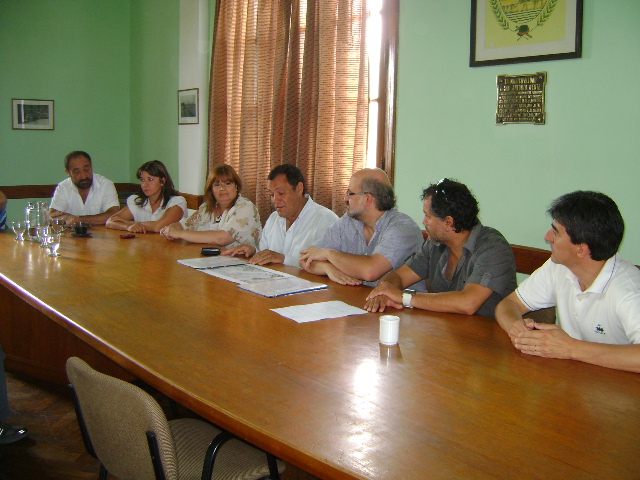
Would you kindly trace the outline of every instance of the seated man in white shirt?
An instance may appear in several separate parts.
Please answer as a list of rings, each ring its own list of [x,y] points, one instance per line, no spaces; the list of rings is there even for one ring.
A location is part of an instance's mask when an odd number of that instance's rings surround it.
[[[523,353],[551,358],[572,359],[616,369],[640,372],[640,271],[632,264],[619,257],[617,252],[624,233],[624,221],[614,201],[602,193],[587,191],[575,191],[555,200],[548,212],[553,220],[550,229],[545,236],[551,247],[551,258],[520,285],[514,292],[499,303],[496,309],[496,319],[510,337],[513,345]],[[527,312],[557,306],[557,325],[537,323],[526,317]]]
[[[243,255],[250,258],[250,263],[260,265],[271,263],[282,263],[292,266],[298,266],[301,251],[305,249],[324,233],[338,218],[334,212],[314,202],[307,193],[303,174],[296,166],[289,164],[283,164],[274,168],[269,174],[267,185],[275,211],[271,214],[264,227],[260,239],[258,252],[253,245],[243,244],[227,250],[222,253],[229,256]]]
[[[65,156],[65,171],[69,178],[59,183],[55,191],[51,202],[50,211],[52,218],[62,217],[68,226],[79,222],[88,222],[94,225],[104,225],[111,216],[119,211],[120,207],[117,193],[114,183],[101,175],[93,173],[91,158],[88,153],[81,151],[74,151]]]
[[[345,198],[347,203],[347,212],[313,245],[302,252],[300,265],[311,273],[328,276],[332,280],[340,284],[376,286],[383,275],[401,266],[423,244],[423,236],[417,224],[407,215],[397,211],[394,191],[387,175],[383,170],[366,168],[358,171],[352,175]]]

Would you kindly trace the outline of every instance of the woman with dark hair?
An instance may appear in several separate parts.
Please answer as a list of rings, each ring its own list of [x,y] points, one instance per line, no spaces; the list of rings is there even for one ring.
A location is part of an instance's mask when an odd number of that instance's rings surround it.
[[[258,245],[262,228],[258,210],[252,202],[240,195],[241,187],[241,180],[235,170],[229,165],[223,164],[215,167],[210,173],[206,183],[203,203],[197,211],[187,219],[172,224],[161,230],[161,235],[168,240],[181,239],[191,242],[230,247],[242,244]]]
[[[127,206],[109,218],[106,224],[107,228],[126,230],[133,233],[159,232],[162,228],[187,216],[188,209],[184,197],[177,195],[173,182],[164,164],[156,159],[142,165],[136,173],[141,183],[139,194],[130,196],[127,200]]]

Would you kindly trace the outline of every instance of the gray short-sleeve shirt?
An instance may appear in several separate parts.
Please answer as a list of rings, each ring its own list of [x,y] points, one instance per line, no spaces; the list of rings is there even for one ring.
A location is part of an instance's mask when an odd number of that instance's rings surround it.
[[[364,235],[364,226],[363,222],[344,214],[314,245],[319,248],[324,248],[338,250],[349,254],[370,256],[376,254],[383,255],[392,265],[392,271],[400,266],[415,252],[419,249],[423,241],[423,237],[420,229],[412,218],[394,208],[385,212],[377,221],[374,228],[375,232],[368,245]],[[363,282],[366,286],[376,286],[378,281],[372,282]]]
[[[516,288],[516,269],[515,258],[511,247],[501,233],[494,229],[477,224],[472,230],[463,249],[463,257],[459,262],[451,282],[446,278],[444,274],[449,256],[450,249],[446,246],[429,239],[424,243],[421,250],[416,252],[405,264],[422,278],[427,280],[427,287],[429,292],[462,291],[467,283],[475,283],[489,288],[494,291],[489,298],[480,308],[477,313],[484,316],[495,317],[495,308],[499,302]]]

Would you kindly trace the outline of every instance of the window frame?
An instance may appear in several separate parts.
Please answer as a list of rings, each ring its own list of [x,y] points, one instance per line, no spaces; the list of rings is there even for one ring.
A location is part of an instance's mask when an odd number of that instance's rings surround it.
[[[399,28],[399,0],[384,0],[382,10],[382,24],[380,62],[378,102],[377,140],[376,159],[376,165],[387,172],[392,184],[394,184],[395,160],[396,114],[396,101]]]

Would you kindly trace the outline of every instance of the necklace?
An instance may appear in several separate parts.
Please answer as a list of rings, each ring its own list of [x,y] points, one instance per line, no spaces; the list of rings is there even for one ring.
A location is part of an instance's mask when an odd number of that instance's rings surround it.
[[[216,223],[220,223],[225,210],[218,204],[216,204],[216,206],[214,210],[214,222]],[[217,211],[221,210],[220,215],[216,215]]]

